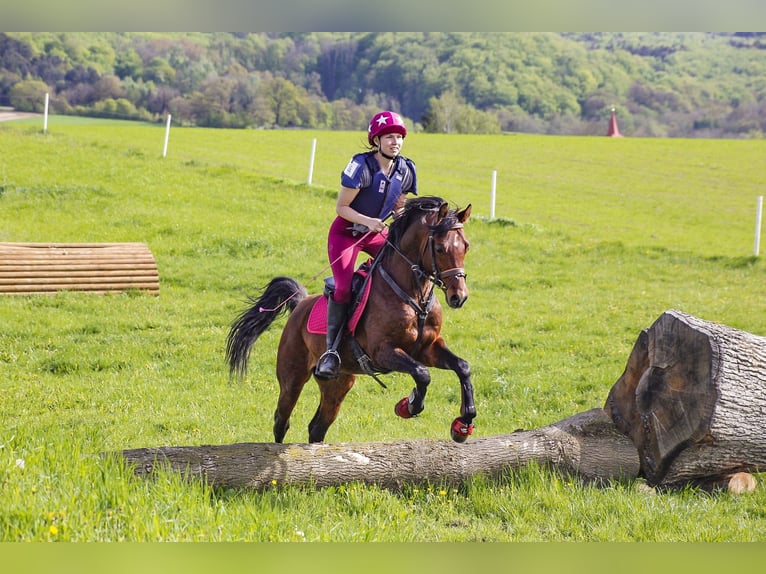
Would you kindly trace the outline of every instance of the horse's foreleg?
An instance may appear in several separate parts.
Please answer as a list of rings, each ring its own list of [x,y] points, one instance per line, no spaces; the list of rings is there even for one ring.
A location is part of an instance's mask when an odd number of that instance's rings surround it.
[[[355,376],[351,374],[342,373],[337,379],[332,379],[326,380],[315,377],[318,383],[320,390],[320,402],[316,412],[308,426],[309,436],[309,443],[323,442],[328,429],[336,419],[343,401],[347,394],[353,386],[355,381]]]
[[[454,371],[458,376],[461,387],[461,401],[460,416],[453,421],[451,429],[451,437],[457,442],[464,442],[473,431],[473,420],[476,416],[476,409],[474,401],[474,393],[471,378],[470,364],[450,351],[442,338],[438,338],[434,343],[425,350],[421,357],[427,365],[442,369],[448,369]]]
[[[410,418],[419,414],[424,410],[424,403],[428,387],[431,381],[431,376],[426,366],[415,360],[401,349],[390,349],[389,353],[379,353],[374,359],[376,363],[387,370],[406,373],[412,377],[416,385],[409,396],[402,399],[395,406],[395,413],[402,418]]]

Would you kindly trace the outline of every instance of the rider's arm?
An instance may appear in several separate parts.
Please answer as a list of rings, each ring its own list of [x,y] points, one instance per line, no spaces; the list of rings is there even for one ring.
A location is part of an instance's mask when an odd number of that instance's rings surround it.
[[[386,225],[379,219],[366,216],[353,209],[350,205],[360,191],[358,188],[350,188],[342,186],[337,199],[336,206],[336,212],[339,216],[352,223],[357,223],[366,226],[372,231],[382,231]]]

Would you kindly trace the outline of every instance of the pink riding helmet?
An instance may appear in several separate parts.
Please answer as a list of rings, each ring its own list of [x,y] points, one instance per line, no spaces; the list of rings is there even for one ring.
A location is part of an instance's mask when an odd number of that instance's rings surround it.
[[[389,133],[398,133],[406,138],[407,132],[404,122],[399,114],[391,111],[383,111],[374,115],[370,122],[368,130],[368,140],[370,145],[374,145],[374,138]]]

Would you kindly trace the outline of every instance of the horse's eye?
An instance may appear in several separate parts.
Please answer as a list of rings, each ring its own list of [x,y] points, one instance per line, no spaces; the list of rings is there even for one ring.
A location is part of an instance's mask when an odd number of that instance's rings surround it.
[[[442,245],[437,245],[435,249],[437,253],[442,254],[446,252],[446,250],[444,246]]]

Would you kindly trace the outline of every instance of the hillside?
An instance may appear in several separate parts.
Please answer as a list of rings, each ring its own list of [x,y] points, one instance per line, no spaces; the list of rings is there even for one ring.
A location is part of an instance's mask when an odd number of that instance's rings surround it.
[[[215,127],[291,127],[329,129],[363,129],[369,116],[380,108],[398,109],[419,130],[453,133],[498,133],[502,131],[577,135],[604,134],[611,108],[617,109],[622,133],[631,136],[761,138],[766,126],[766,33],[408,33],[89,33],[0,33],[0,106],[12,106],[22,111],[42,111],[45,93],[50,93],[51,112],[161,121],[169,112],[180,124]]]

